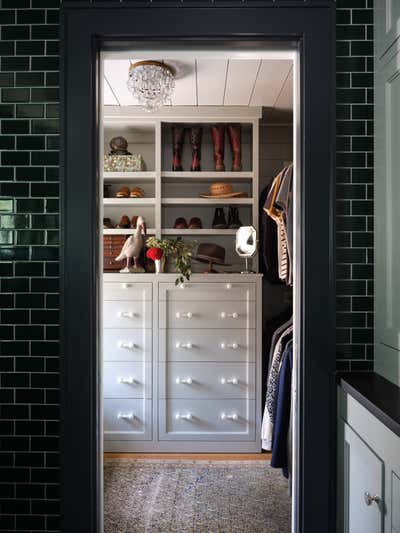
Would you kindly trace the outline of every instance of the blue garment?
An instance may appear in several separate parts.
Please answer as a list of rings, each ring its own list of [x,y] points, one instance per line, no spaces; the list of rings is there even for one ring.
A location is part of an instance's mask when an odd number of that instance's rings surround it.
[[[271,466],[275,468],[282,468],[284,477],[288,477],[288,434],[290,422],[291,410],[291,391],[292,379],[293,357],[293,343],[291,339],[287,344],[283,355],[281,367],[279,373],[278,389],[273,437]]]

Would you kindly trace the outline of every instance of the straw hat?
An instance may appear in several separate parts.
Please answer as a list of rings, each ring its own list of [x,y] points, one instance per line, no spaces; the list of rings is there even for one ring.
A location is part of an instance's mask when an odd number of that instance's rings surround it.
[[[234,192],[233,187],[230,183],[222,182],[217,182],[210,185],[208,194],[201,194],[200,196],[203,198],[224,198],[243,197],[247,197],[247,193],[243,192]]]

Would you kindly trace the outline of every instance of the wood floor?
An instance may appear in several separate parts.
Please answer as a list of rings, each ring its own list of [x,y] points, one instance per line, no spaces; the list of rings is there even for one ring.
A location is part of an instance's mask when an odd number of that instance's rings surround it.
[[[239,454],[205,453],[189,454],[190,453],[105,453],[103,458],[108,459],[116,458],[121,459],[137,459],[160,460],[164,459],[177,460],[197,460],[220,461],[238,461],[261,460],[269,461],[271,458],[271,453],[251,454],[247,454],[243,453]]]

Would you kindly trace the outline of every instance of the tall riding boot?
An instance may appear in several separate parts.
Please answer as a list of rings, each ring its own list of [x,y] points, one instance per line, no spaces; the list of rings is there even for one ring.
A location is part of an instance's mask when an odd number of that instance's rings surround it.
[[[232,171],[242,171],[241,152],[241,124],[236,125],[228,125],[227,129],[232,153]]]
[[[190,141],[192,149],[192,154],[191,171],[200,171],[201,169],[200,160],[201,162],[201,150],[202,128],[200,127],[192,127],[190,134]]]
[[[228,228],[233,229],[237,229],[241,227],[243,225],[239,218],[239,212],[238,208],[233,206],[229,206],[228,217]]]
[[[225,171],[224,158],[225,131],[225,125],[213,125],[210,127],[213,144],[214,151],[215,171]]]
[[[173,153],[173,157],[172,170],[175,171],[183,171],[182,162],[182,154],[184,139],[184,135],[185,129],[181,126],[172,126],[171,130],[172,132]]]

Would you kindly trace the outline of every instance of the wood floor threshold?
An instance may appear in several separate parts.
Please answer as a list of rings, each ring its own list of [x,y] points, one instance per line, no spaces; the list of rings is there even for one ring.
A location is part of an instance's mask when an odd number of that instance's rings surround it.
[[[221,461],[247,461],[251,460],[266,461],[270,461],[271,457],[271,453],[249,454],[234,454],[212,453],[199,453],[195,454],[189,453],[104,453],[104,459],[135,459],[160,460],[164,459],[169,460],[173,459],[178,460],[198,460]]]

